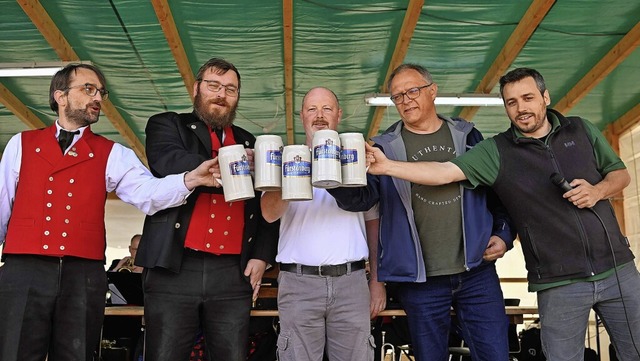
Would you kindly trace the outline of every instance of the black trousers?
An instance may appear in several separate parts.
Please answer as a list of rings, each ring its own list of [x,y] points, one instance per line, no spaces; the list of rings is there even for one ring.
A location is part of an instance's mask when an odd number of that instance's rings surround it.
[[[0,361],[43,361],[47,356],[49,361],[92,360],[95,351],[99,345],[101,328],[104,317],[105,297],[107,289],[107,281],[103,262],[72,257],[54,257],[23,255],[8,255],[0,273]]]
[[[252,289],[248,280],[241,269],[239,255],[214,255],[203,252],[185,250],[181,270],[177,274],[161,268],[145,269],[143,277],[143,286],[145,294],[145,361],[164,361],[187,360],[200,330],[204,335],[206,353],[209,360],[244,361],[247,356]]]

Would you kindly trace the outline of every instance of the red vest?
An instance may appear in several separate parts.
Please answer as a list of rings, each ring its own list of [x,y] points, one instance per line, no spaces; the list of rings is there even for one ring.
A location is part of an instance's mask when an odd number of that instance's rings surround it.
[[[56,127],[51,126],[41,130],[26,131],[22,133],[22,158],[19,179],[3,252],[7,254],[30,254],[52,256],[75,256],[90,259],[103,260],[106,243],[104,218],[105,214],[106,191],[105,176],[107,160],[114,142],[93,134],[88,127],[75,145],[63,156],[55,137]]]
[[[244,202],[236,202],[226,203],[223,194],[201,193],[198,197],[189,224],[185,240],[185,247],[214,254],[240,254],[242,246],[242,241],[244,226]],[[225,134],[224,146],[236,144],[230,127],[226,127]],[[214,132],[211,132],[213,156],[217,156],[218,149],[222,146]]]

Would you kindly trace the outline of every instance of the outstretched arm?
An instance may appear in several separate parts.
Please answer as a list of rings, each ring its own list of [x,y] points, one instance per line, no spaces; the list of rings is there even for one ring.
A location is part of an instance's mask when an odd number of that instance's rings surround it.
[[[414,183],[428,185],[442,185],[467,179],[461,169],[451,162],[406,162],[390,160],[384,154],[381,149],[365,144],[367,155],[368,172],[377,175],[385,175],[407,180]]]

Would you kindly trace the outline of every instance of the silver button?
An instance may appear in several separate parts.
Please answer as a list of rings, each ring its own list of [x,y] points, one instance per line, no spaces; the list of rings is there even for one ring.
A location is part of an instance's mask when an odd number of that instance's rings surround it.
[[[69,180],[69,183],[72,184],[76,181],[72,178],[72,179]]]
[[[196,129],[196,125],[193,124],[189,127],[191,127],[191,129]]]
[[[55,180],[54,179],[54,178],[50,176],[48,180],[51,181]]]
[[[211,214],[210,216],[212,219],[215,218],[215,214]]]
[[[46,221],[50,221],[51,219],[51,217],[50,216],[46,216],[45,219]]]
[[[47,190],[47,194],[52,194],[53,193],[52,190]]]
[[[210,248],[211,244],[210,246],[210,243],[207,243],[206,246],[206,248]]]
[[[36,148],[35,150],[37,154],[38,153],[40,152],[40,148]]]
[[[219,249],[223,250],[221,249],[224,249],[224,245],[220,245],[219,248]]]
[[[44,244],[46,245],[43,245],[43,249],[47,250],[48,249],[48,245]]]
[[[65,219],[64,222],[65,224],[69,224],[70,223],[69,219]]]
[[[209,229],[208,231],[210,234],[213,233],[213,229]]]
[[[249,217],[249,219],[253,219],[254,215],[255,214],[250,214]]]
[[[63,232],[62,235],[62,237],[66,238],[67,237],[67,233],[65,232]]]
[[[181,224],[180,226],[180,223],[176,223],[174,227],[177,229],[180,228]]]
[[[48,236],[50,233],[48,230],[45,230],[44,233],[44,235]]]
[[[58,248],[60,248],[60,250],[64,250],[65,248],[66,247],[62,245]]]
[[[68,197],[72,197],[72,193],[70,191],[68,194]]]
[[[89,153],[89,157],[92,158],[94,157],[94,153]]]
[[[226,231],[225,230],[224,235],[228,235],[228,233],[230,232]]]
[[[251,243],[250,242],[252,241],[252,237],[250,237],[247,242]]]
[[[68,210],[72,209],[71,208],[70,204],[69,206],[68,204],[65,208]]]
[[[212,202],[213,204],[217,204],[217,200],[215,199],[213,199]]]
[[[227,220],[231,220],[231,216],[227,216]]]
[[[52,206],[52,203],[48,203],[45,205],[49,208],[53,207]]]

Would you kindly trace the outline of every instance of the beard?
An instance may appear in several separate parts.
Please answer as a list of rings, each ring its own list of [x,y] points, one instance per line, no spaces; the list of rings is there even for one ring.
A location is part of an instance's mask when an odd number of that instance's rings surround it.
[[[63,110],[67,121],[79,127],[83,127],[92,124],[96,123],[98,121],[100,112],[92,113],[89,108],[93,104],[89,104],[83,109],[78,108],[74,109],[67,107]],[[101,105],[98,103],[98,108]]]
[[[195,97],[194,102],[194,111],[198,117],[213,129],[218,128],[224,128],[232,125],[236,117],[237,103],[233,106],[231,106],[223,99],[216,98],[209,100],[204,99],[200,93],[198,92]],[[215,104],[226,107],[227,111],[223,109],[217,109],[209,110],[209,104]]]

